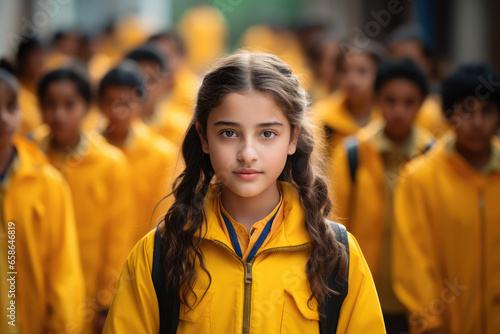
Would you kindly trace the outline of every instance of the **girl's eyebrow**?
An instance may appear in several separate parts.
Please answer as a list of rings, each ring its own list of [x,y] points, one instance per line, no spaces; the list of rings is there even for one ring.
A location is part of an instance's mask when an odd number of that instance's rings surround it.
[[[236,122],[224,121],[218,121],[214,123],[213,126],[226,126],[241,127],[241,124]],[[276,126],[283,127],[284,125],[285,124],[276,121],[272,122],[268,122],[256,124],[258,128],[267,127],[271,127]]]

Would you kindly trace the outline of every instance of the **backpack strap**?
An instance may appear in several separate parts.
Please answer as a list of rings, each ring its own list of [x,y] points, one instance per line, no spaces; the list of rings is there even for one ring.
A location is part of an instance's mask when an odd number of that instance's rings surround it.
[[[338,274],[338,268],[335,268],[328,279],[328,287],[340,294],[333,294],[326,298],[320,308],[320,334],[332,334],[336,333],[340,314],[341,307],[348,293],[348,284],[349,262],[348,264],[345,277]],[[349,248],[348,235],[346,229],[343,225],[327,220],[328,223],[334,232],[336,237],[337,241],[343,244],[346,250],[348,258],[349,260]]]
[[[359,143],[358,139],[354,136],[352,136],[345,139],[344,144],[347,154],[349,169],[352,183],[355,183],[356,177],[356,172],[358,167],[359,161],[358,151]]]
[[[155,289],[159,307],[160,325],[160,334],[175,334],[177,331],[178,322],[179,317],[180,303],[178,296],[172,293],[172,291],[165,285],[163,277],[162,264],[161,232],[157,228],[155,232],[154,250],[153,257],[152,277],[153,283]]]
[[[422,149],[422,154],[424,154],[428,152],[434,145],[436,141],[435,139],[431,139],[425,146],[423,150]]]

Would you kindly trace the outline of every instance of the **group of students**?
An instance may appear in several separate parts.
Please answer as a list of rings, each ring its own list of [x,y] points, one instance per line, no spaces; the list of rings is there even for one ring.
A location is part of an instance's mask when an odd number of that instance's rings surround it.
[[[440,95],[432,90],[423,52],[407,54],[404,43],[420,43],[412,38],[395,39],[390,46],[391,61],[383,56],[384,49],[373,41],[368,47],[345,49],[329,65],[338,77],[338,85],[330,81],[327,89],[312,85],[313,106],[292,68],[273,54],[242,51],[218,59],[203,77],[194,103],[190,98],[197,76],[176,58],[185,54],[178,36],[170,32],[152,36],[146,44],[129,52],[96,82],[75,65],[66,65],[44,73],[28,75],[25,67],[0,69],[0,159],[2,207],[0,235],[1,307],[12,317],[2,320],[2,333],[159,333],[327,333],[334,327],[337,333],[493,333],[499,332],[500,293],[499,206],[495,204],[500,192],[500,142],[495,135],[500,123],[500,78],[486,63],[461,64],[442,84]],[[28,53],[40,47],[34,39],[20,45],[18,64],[29,64]],[[4,276],[15,263],[15,294]],[[317,42],[318,53],[331,51],[331,40]],[[15,225],[15,253],[7,246]],[[342,228],[327,219],[341,223],[349,231],[342,243]],[[348,291],[338,298],[336,280]],[[16,312],[6,310],[14,302]],[[34,108],[30,93],[37,97]]]

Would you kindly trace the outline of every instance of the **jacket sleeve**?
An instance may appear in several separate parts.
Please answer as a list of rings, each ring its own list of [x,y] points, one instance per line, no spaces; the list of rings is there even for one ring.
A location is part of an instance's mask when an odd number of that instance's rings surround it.
[[[377,334],[381,334],[386,333],[381,309],[378,297],[372,277],[369,269],[359,246],[354,237],[349,233],[350,261],[349,268],[348,293],[341,308],[338,326],[337,333],[356,334],[354,333]]]
[[[146,334],[148,333],[155,334],[159,332],[159,315],[157,298],[151,276],[152,268],[152,261],[154,245],[154,230],[139,241],[130,254],[123,267],[121,274],[104,328],[103,334],[142,333]]]
[[[438,285],[437,270],[434,246],[432,242],[431,219],[428,215],[429,209],[426,202],[422,181],[414,177],[416,175],[409,173],[404,173],[401,181],[396,189],[395,200],[395,223],[393,235],[393,277],[395,293],[408,310],[409,314],[409,322],[412,333],[439,329],[442,323],[440,315],[426,312],[437,297]]]
[[[119,277],[122,268],[128,256],[134,245],[131,241],[133,238],[133,224],[135,224],[137,216],[132,203],[132,187],[130,182],[131,178],[130,171],[124,158],[123,164],[117,163],[108,175],[109,188],[113,190],[106,213],[106,220],[103,226],[102,241],[103,257],[99,288],[101,292],[98,296],[100,305],[105,308],[109,308]]]
[[[53,178],[49,180],[50,200],[46,207],[48,216],[53,218],[53,224],[49,224],[50,232],[50,248],[46,275],[47,279],[48,299],[48,333],[76,333],[82,328],[85,311],[85,286],[80,258],[72,200],[69,188],[60,174],[52,169]]]

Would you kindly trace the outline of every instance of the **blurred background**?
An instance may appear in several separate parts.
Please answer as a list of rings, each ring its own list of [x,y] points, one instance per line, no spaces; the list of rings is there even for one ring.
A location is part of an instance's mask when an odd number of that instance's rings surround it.
[[[212,29],[218,32],[222,41],[211,41],[211,43],[221,43],[222,51],[231,51],[243,44],[242,40],[249,28],[257,24],[292,32],[304,42],[316,34],[327,31],[339,38],[351,38],[360,32],[378,41],[383,41],[394,28],[403,25],[411,25],[417,28],[436,64],[438,71],[447,71],[450,65],[473,60],[487,60],[498,70],[500,66],[500,36],[494,33],[500,27],[495,13],[500,12],[500,0],[444,0],[440,1],[424,0],[404,0],[398,1],[376,0],[278,0],[274,1],[256,0],[216,0],[210,1],[186,0],[0,0],[0,55],[13,57],[20,37],[38,36],[51,49],[57,48],[55,37],[66,32],[63,52],[85,56],[77,50],[76,39],[84,37],[84,41],[92,47],[85,52],[102,52],[104,47],[103,40],[107,37],[123,38],[114,52],[123,52],[141,43],[148,35],[162,30],[175,28],[187,23],[195,30],[195,22],[189,22],[189,14],[196,6],[205,5],[217,9],[220,18],[204,21],[191,15],[191,19],[199,23],[199,34],[210,33],[204,29]],[[390,12],[391,6],[397,9]]]

